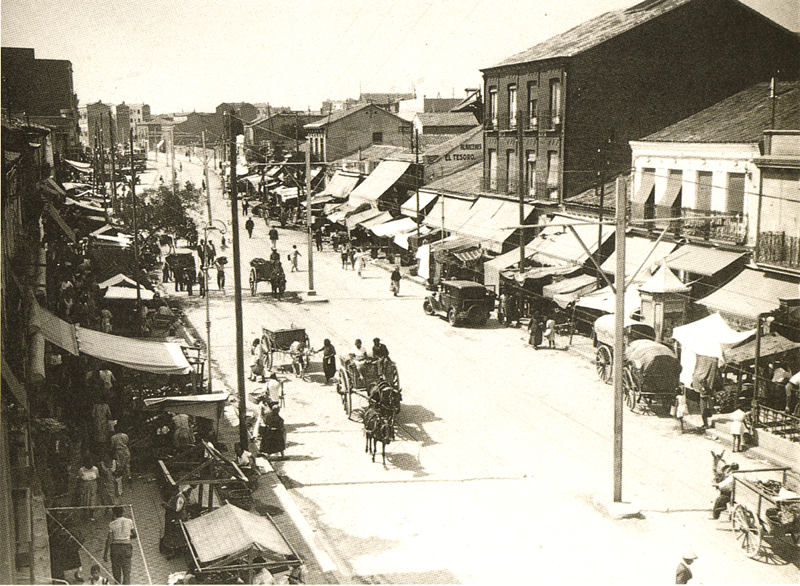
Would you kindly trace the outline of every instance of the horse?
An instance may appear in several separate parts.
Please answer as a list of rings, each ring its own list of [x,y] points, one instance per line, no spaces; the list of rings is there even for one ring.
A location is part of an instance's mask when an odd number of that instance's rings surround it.
[[[368,395],[370,406],[375,407],[379,410],[382,416],[388,418],[393,424],[393,418],[399,413],[402,398],[402,394],[400,390],[393,387],[383,379],[380,379],[369,384]]]
[[[383,463],[385,466],[386,454],[386,445],[390,443],[394,438],[394,430],[393,425],[390,419],[382,415],[379,408],[370,405],[363,413],[363,418],[366,440],[366,444],[365,453],[370,453],[374,463],[378,442],[382,442],[382,457]]]
[[[724,450],[718,454],[714,453],[712,449],[711,454],[713,459],[712,466],[712,472],[715,484],[721,482],[725,477],[725,471],[727,464],[723,458],[725,452]]]

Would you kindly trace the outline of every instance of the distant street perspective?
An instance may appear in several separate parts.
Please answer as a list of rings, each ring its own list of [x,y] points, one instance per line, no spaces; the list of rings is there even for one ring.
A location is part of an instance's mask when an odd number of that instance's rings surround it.
[[[448,98],[393,91],[324,99],[319,109],[225,100],[212,111],[156,111],[149,104],[84,100],[74,85],[69,52],[59,59],[23,44],[29,7],[8,12],[18,29],[14,46],[3,46],[2,381],[0,421],[0,584],[310,584],[631,583],[798,584],[800,572],[800,35],[754,5],[733,0],[656,0],[591,12],[485,63],[474,63],[478,82]],[[359,11],[335,47],[362,36]],[[431,2],[403,34],[435,22]],[[332,50],[316,67],[348,70]],[[480,18],[472,3],[457,28]],[[190,22],[211,22],[200,7]],[[270,88],[274,103],[294,101]]]

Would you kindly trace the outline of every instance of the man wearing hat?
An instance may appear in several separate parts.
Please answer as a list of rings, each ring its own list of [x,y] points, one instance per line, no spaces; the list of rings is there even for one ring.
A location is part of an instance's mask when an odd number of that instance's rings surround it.
[[[800,390],[800,371],[788,379],[785,387],[786,395],[785,411],[788,413],[792,413],[795,409],[797,401],[798,390]]]
[[[693,553],[686,553],[683,557],[676,570],[676,584],[687,584],[692,578],[692,573],[689,567],[697,558],[697,555]]]

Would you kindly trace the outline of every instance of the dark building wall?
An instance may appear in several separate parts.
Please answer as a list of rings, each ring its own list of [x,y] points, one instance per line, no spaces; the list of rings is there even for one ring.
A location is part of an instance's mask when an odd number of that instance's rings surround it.
[[[221,116],[227,111],[235,110],[238,116],[245,122],[250,122],[259,116],[259,110],[254,105],[247,103],[222,103],[216,107],[216,113]]]
[[[71,110],[77,107],[73,85],[73,75],[71,61],[64,60],[35,59],[34,49],[3,47],[1,55],[2,67],[2,106],[10,112],[15,113],[24,112],[32,116],[59,116],[62,110]]]
[[[379,132],[382,134],[380,144],[395,146],[409,146],[411,123],[397,117],[376,106],[360,110],[327,126],[325,144],[327,161],[332,161],[353,154],[359,149],[366,148],[374,143],[374,134]],[[409,132],[403,132],[403,128],[407,128]]]
[[[205,138],[207,145],[223,140],[224,136],[224,128],[222,116],[215,113],[204,114],[202,113],[189,113],[186,121],[175,125],[174,129],[175,143],[181,145],[196,144],[200,144],[202,139],[202,133],[205,132]]]
[[[127,144],[131,127],[131,121],[130,108],[124,103],[116,106],[116,129],[114,137],[117,143]]]
[[[110,124],[109,114],[111,110],[110,106],[101,102],[91,104],[87,104],[87,111],[89,145],[95,148],[98,134],[98,128],[101,132],[101,143],[104,148],[110,148],[110,140],[109,136]]]

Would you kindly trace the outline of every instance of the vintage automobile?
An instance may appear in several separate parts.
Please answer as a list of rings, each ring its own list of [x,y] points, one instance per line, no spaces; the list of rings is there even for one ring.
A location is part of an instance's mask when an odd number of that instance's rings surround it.
[[[445,314],[450,324],[454,326],[467,322],[480,326],[487,322],[490,312],[495,308],[494,292],[477,282],[462,280],[446,280],[441,282],[437,291],[427,297],[423,304],[423,309],[427,315]]]

